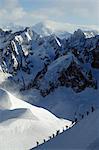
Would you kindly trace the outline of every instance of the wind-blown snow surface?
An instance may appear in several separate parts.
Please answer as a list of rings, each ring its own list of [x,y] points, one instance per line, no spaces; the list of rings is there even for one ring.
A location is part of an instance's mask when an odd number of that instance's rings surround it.
[[[74,126],[66,131],[62,134],[58,135],[56,138],[51,140],[52,141],[47,142],[43,145],[37,148],[40,150],[45,150],[43,149],[49,150],[53,149],[54,150],[99,150],[99,110],[95,110],[97,111],[91,112],[87,117],[86,113],[84,119],[79,122]]]
[[[29,149],[37,146],[37,142],[38,140],[39,144],[43,143],[45,138],[46,141],[49,140],[49,136],[52,136],[52,134],[56,134],[57,130],[60,130],[60,134],[62,132],[64,127],[69,126],[71,125],[71,121],[57,118],[57,117],[52,114],[48,111],[42,108],[39,108],[23,101],[17,98],[8,92],[2,89],[0,89],[0,149],[3,150],[27,150]]]

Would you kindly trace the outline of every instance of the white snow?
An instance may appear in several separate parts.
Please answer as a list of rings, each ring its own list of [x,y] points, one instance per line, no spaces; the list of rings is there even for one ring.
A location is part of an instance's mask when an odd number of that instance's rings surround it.
[[[14,61],[14,67],[17,68],[18,64],[17,60],[14,54],[12,52],[12,58]]]
[[[96,37],[94,36],[99,35],[99,31],[93,30],[89,31],[83,31],[85,35],[86,38]]]
[[[57,42],[57,43],[61,48],[61,44],[57,38],[55,38]]]
[[[0,70],[0,87],[1,85],[4,81],[7,81],[5,80],[9,77],[11,77],[11,75],[7,73],[5,73]]]
[[[67,54],[67,55],[60,57],[57,59],[50,65],[48,70],[54,69],[53,70],[53,71],[58,70],[59,70],[60,67],[60,72],[63,67],[68,68],[69,64],[70,65],[73,58],[73,55],[70,53]]]
[[[43,143],[45,138],[45,140],[49,140],[49,136],[52,136],[53,133],[56,134],[57,130],[60,130],[61,133],[66,126],[66,125],[70,126],[71,125],[71,121],[57,118],[56,116],[52,114],[48,111],[42,108],[39,108],[35,106],[30,105],[30,104],[23,101],[17,98],[8,92],[2,89],[0,89],[0,149],[3,150],[26,150],[34,147],[37,146],[37,142],[38,140],[39,144]]]
[[[26,35],[28,39],[28,41],[32,40],[28,32],[25,32]]]
[[[23,39],[21,35],[17,35],[16,37],[15,35],[15,39],[19,42],[22,43],[23,41]]]
[[[15,51],[17,54],[18,55],[19,54],[15,41],[14,43],[13,39],[11,43],[13,44]]]

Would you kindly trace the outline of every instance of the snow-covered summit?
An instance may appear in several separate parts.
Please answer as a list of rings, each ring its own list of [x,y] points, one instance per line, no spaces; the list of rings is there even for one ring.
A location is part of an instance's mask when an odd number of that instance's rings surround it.
[[[60,38],[63,39],[64,38],[68,39],[66,38],[69,38],[71,35],[72,34],[67,31],[63,31],[62,29],[56,29],[53,27],[47,22],[41,22],[36,24],[32,27],[32,31],[33,30],[37,33],[44,37],[45,36],[49,36],[53,34],[54,34]]]
[[[74,34],[70,37],[72,40],[73,41],[80,40],[85,38],[85,36],[82,30],[80,29],[78,29],[78,30],[74,32]]]
[[[44,22],[42,22],[35,24],[32,28],[32,30],[41,35],[42,36],[48,36],[52,34],[53,32],[51,28]]]
[[[70,126],[72,122],[68,120],[60,119],[58,118],[48,111],[42,108],[39,108],[23,101],[17,98],[8,92],[2,89],[0,89],[0,136],[0,149],[7,150],[19,150],[17,149],[25,150],[38,146],[38,145],[43,143],[45,141],[43,140],[48,141],[50,136],[52,136],[54,133],[55,135],[58,129],[60,133],[63,132],[63,127]]]

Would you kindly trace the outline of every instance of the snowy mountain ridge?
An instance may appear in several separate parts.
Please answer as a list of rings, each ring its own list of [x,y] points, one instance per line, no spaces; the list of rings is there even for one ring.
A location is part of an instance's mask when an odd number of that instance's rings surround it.
[[[0,58],[1,56],[0,62],[1,70],[8,73],[12,75],[12,79],[19,84],[21,90],[23,90],[33,88],[40,90],[41,94],[44,96],[48,94],[52,91],[59,86],[63,86],[70,87],[76,92],[80,92],[86,88],[87,87],[97,88],[97,83],[95,78],[94,77],[92,72],[93,68],[98,68],[99,62],[98,57],[95,56],[98,54],[99,37],[97,34],[97,36],[86,39],[86,38],[83,32],[79,29],[76,31],[74,33],[71,37],[66,40],[67,39],[61,39],[55,35],[51,35],[46,37],[42,37],[38,34],[30,29],[31,28],[27,28],[22,31],[11,33],[11,31],[6,31],[1,30],[0,35]],[[43,86],[42,90],[42,85],[43,83],[47,84],[46,79],[45,79],[48,73],[49,75],[47,80],[48,82],[48,86],[49,87]],[[61,66],[61,72],[59,67],[58,68],[56,72],[55,71],[54,66],[55,62],[57,66]],[[67,62],[69,61],[69,64],[68,69],[66,66]],[[63,61],[65,65],[61,64],[61,60]],[[51,75],[52,76],[53,76],[54,74],[54,77],[52,81]],[[89,69],[85,67],[90,65]],[[73,68],[76,71],[72,72]],[[56,82],[55,85],[53,81],[57,81]],[[56,75],[58,78],[55,79]],[[67,58],[64,60],[65,56]],[[69,60],[67,59],[71,58],[70,61]],[[49,73],[49,69],[50,71],[50,75]],[[45,91],[44,89],[46,87]]]

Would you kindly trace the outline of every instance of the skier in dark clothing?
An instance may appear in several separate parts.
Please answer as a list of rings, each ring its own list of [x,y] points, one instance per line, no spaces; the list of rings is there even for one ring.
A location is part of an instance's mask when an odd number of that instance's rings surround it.
[[[95,110],[93,106],[91,108],[92,113],[93,111],[94,113],[94,109]]]
[[[56,135],[58,135],[60,131],[58,130],[57,129]]]
[[[44,144],[46,142],[45,138],[44,140]]]
[[[53,138],[55,137],[54,133],[53,136],[52,134]]]
[[[88,117],[89,113],[87,110],[87,115]]]
[[[50,139],[53,137],[49,136],[49,140]]]
[[[82,119],[84,118],[84,115],[81,115]]]
[[[66,126],[66,130],[68,128],[67,124]]]
[[[37,143],[36,141],[38,147],[39,143],[37,140]]]
[[[75,123],[79,122],[78,121],[76,117],[75,119]]]

